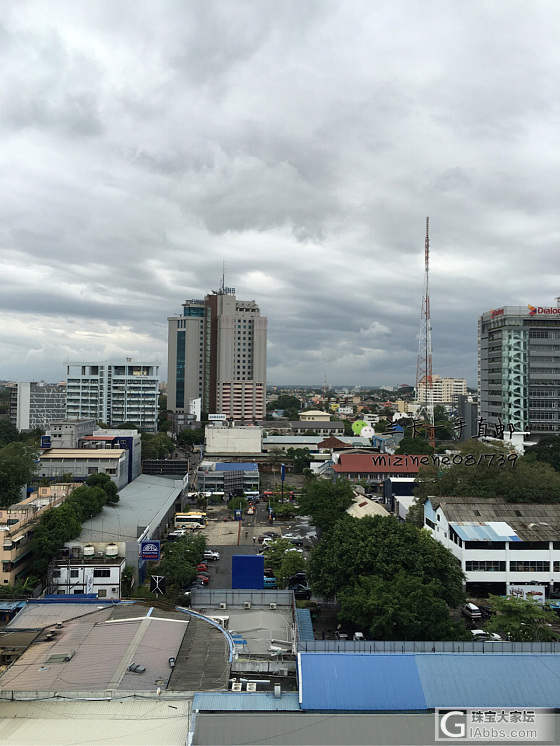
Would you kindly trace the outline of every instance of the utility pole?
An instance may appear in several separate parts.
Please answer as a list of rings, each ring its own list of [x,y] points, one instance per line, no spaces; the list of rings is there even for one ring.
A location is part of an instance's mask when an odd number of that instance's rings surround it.
[[[426,217],[424,290],[421,308],[420,326],[416,381],[416,395],[420,405],[419,414],[424,415],[428,424],[428,442],[435,448],[434,406],[433,401],[432,351],[429,282],[429,255],[430,251],[429,234],[429,217]],[[420,387],[423,382],[423,393],[422,400],[420,400]]]

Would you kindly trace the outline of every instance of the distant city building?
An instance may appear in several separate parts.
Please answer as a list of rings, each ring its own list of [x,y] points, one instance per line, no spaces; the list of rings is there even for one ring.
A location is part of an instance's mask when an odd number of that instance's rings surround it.
[[[20,432],[30,431],[36,428],[47,429],[51,422],[64,417],[66,408],[66,387],[65,383],[51,384],[28,382],[18,382],[11,387],[10,398],[10,420]]]
[[[467,395],[467,384],[465,379],[449,377],[444,377],[434,374],[432,377],[432,398],[434,405],[450,405],[456,402],[458,395]],[[416,401],[421,402],[426,401],[426,384],[423,377],[419,383],[418,390],[416,394]]]
[[[492,435],[496,425],[505,427],[507,436],[508,428],[529,433],[531,437],[560,433],[560,307],[529,306],[508,306],[486,312],[478,320],[478,396],[479,415],[484,425],[490,425],[488,435]]]
[[[233,288],[222,287],[220,291],[206,296],[204,300],[187,300],[183,305],[183,315],[168,317],[168,409],[177,414],[190,414],[193,400],[201,399],[201,410],[208,414],[223,414],[229,418],[251,420],[265,417],[267,334],[267,319],[260,316],[260,311],[255,301],[241,301],[236,299]]]
[[[114,427],[127,422],[134,424],[140,432],[157,432],[158,401],[159,391],[159,365],[152,363],[134,362],[129,358],[123,363],[67,363],[66,419],[85,419],[92,418]]]

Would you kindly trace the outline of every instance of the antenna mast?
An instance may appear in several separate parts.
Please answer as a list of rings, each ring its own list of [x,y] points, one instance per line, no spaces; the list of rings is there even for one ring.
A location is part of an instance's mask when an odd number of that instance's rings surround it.
[[[432,363],[431,321],[430,310],[429,279],[429,216],[426,220],[425,253],[425,266],[424,291],[421,308],[421,313],[416,381],[416,395],[420,405],[420,414],[424,415],[428,422],[428,439],[431,445],[435,447]]]

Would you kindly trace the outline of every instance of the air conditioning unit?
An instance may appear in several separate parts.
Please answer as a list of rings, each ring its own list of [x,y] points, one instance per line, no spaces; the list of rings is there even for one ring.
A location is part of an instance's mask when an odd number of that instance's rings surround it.
[[[227,609],[227,603],[223,602],[220,602],[219,607],[222,611],[223,610]]]
[[[241,692],[242,690],[242,686],[241,682],[233,682],[231,688],[232,691],[237,692]]]
[[[277,606],[277,604],[273,602],[272,601],[269,605],[270,610],[276,610]]]
[[[257,690],[257,684],[252,682],[248,682],[246,686],[246,691],[249,692],[256,692]]]
[[[245,602],[244,603],[244,609],[250,609],[251,607],[251,602],[247,601]]]
[[[114,587],[110,590],[113,592],[117,592],[117,588],[115,587]]]

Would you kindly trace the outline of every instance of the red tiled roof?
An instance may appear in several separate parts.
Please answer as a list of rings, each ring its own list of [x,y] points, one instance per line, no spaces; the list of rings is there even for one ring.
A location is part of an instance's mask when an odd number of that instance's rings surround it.
[[[340,449],[351,448],[351,446],[345,443],[334,436],[330,436],[323,441],[318,444],[318,448],[327,448]]]
[[[341,454],[339,462],[332,467],[335,472],[342,473],[358,473],[383,474],[387,473],[398,474],[404,474],[417,473],[419,469],[421,456],[412,456],[406,455],[400,456],[384,454]]]

